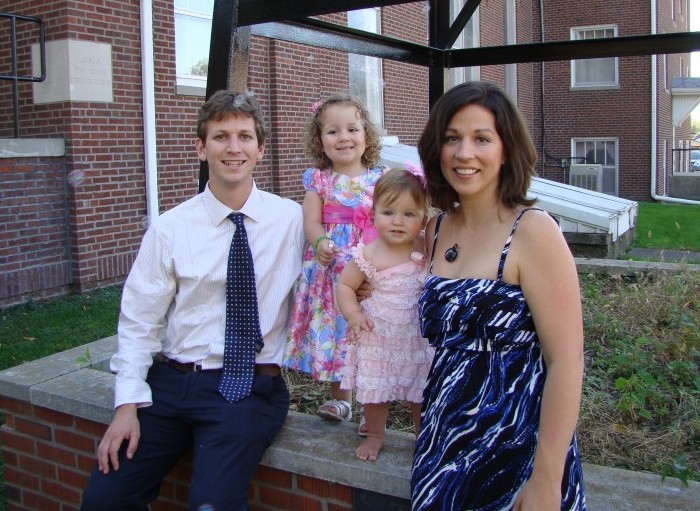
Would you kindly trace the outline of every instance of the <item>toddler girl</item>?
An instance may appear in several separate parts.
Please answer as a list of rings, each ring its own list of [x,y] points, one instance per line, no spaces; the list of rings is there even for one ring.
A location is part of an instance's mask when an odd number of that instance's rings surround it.
[[[420,420],[420,405],[434,351],[420,334],[418,316],[418,299],[423,289],[426,272],[422,231],[426,224],[429,207],[422,173],[401,169],[391,169],[378,180],[374,193],[373,218],[378,238],[367,245],[361,243],[352,251],[353,259],[341,274],[336,293],[338,306],[347,322],[349,344],[341,386],[344,390],[355,388],[357,401],[363,405],[368,430],[367,437],[356,451],[356,456],[364,460],[375,461],[383,444],[389,407],[391,401],[404,400],[409,401],[417,433]],[[372,296],[358,304],[355,292],[366,278],[372,285]]]
[[[374,232],[370,220],[373,188],[383,171],[376,166],[381,148],[379,132],[369,120],[368,113],[361,103],[350,95],[340,94],[314,105],[313,115],[307,125],[304,142],[307,154],[316,161],[317,168],[309,168],[304,172],[302,180],[306,193],[303,204],[305,234],[309,244],[306,252],[291,315],[289,336],[285,357],[286,367],[308,373],[317,381],[331,381],[331,399],[319,407],[317,414],[326,420],[349,421],[352,417],[352,391],[340,389],[341,370],[346,352],[346,325],[335,304],[334,291],[340,274],[350,258],[350,249],[362,239],[371,240]]]

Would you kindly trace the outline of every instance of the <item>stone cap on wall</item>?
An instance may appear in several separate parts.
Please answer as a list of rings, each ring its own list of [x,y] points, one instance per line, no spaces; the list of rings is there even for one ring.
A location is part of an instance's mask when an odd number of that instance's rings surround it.
[[[65,140],[62,138],[0,138],[0,158],[25,158],[48,157],[61,157],[65,155]]]
[[[263,465],[290,472],[342,484],[359,489],[405,499],[409,498],[410,472],[414,442],[412,434],[388,430],[385,445],[377,462],[365,462],[354,458],[354,451],[360,440],[356,433],[356,424],[324,421],[313,415],[290,412],[281,433],[262,459]],[[109,359],[116,350],[117,338],[112,336],[0,372],[0,395],[9,397],[106,425],[112,418],[114,375],[108,371]],[[649,511],[661,509],[682,511],[696,509],[700,498],[700,483],[691,481],[687,487],[675,478],[663,479],[658,475],[584,464],[584,476],[589,510]],[[76,359],[87,355],[89,349],[90,365],[77,365]]]

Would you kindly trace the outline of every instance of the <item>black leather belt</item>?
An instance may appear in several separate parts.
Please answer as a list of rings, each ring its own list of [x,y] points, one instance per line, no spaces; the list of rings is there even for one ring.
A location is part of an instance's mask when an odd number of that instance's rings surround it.
[[[222,368],[203,369],[201,365],[193,362],[187,363],[182,362],[162,356],[158,356],[156,359],[179,371],[184,373],[193,372],[221,372]],[[281,373],[279,366],[275,364],[256,364],[255,373],[259,375],[279,376]]]

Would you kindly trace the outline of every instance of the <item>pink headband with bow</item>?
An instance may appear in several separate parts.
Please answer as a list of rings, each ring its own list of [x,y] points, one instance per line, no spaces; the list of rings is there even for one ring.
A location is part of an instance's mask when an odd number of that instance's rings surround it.
[[[407,161],[404,166],[406,170],[418,178],[422,185],[425,190],[427,183],[425,174],[421,166],[409,161]]]

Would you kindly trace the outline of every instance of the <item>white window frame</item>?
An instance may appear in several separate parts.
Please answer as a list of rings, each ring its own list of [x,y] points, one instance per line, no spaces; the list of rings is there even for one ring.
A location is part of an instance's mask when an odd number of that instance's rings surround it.
[[[363,102],[368,111],[372,123],[379,127],[383,126],[384,122],[383,74],[381,58],[365,56],[352,53],[348,53],[348,72],[349,90]],[[379,7],[348,11],[348,27],[366,31],[372,33],[381,34],[381,11]]]
[[[616,56],[603,58],[575,60],[571,60],[571,89],[577,89],[606,88],[617,88],[619,85],[619,60]],[[590,65],[595,65],[596,62],[602,62],[611,60],[614,64],[614,77],[610,80],[581,82],[576,74],[577,66]],[[570,32],[571,41],[583,39],[580,36],[586,33],[595,35],[596,32],[607,31],[612,31],[611,37],[616,37],[618,32],[617,25],[599,25],[595,26],[571,27]],[[585,36],[584,39],[590,39]]]
[[[178,88],[178,92],[185,91],[197,92],[199,89],[203,95],[206,89],[207,77],[183,72],[177,68],[178,62],[178,52],[190,51],[194,40],[199,42],[202,46],[202,58],[208,58],[212,15],[214,0],[194,0],[193,3],[200,4],[204,4],[202,9],[198,9],[198,7],[189,5],[192,0],[174,0],[174,7],[175,21],[176,83]],[[178,28],[182,29],[182,26],[177,21],[189,20],[201,23],[202,22],[208,24],[208,37],[202,39],[199,37],[188,37],[186,35],[178,32]],[[178,48],[178,41],[186,37],[189,43],[184,44],[185,48]],[[211,4],[209,11],[205,13],[205,4]]]
[[[480,46],[479,15],[480,17],[480,7],[477,7],[471,18],[452,46],[452,49],[476,48]],[[451,87],[469,81],[476,81],[480,80],[480,66],[472,66],[468,67],[450,68],[448,74],[449,86]],[[450,22],[452,24],[466,3],[466,0],[450,0]],[[470,34],[470,39],[466,36]]]
[[[619,149],[620,145],[619,138],[615,137],[579,137],[571,139],[571,151],[572,163],[578,164],[582,164],[586,163],[591,164],[602,164],[603,174],[602,192],[611,195],[618,196],[619,192]],[[606,162],[583,160],[587,152],[592,148],[595,154],[598,144],[608,144],[610,143],[614,144],[614,157],[615,163],[613,164]],[[577,148],[578,144],[586,144],[582,154],[577,154]],[[612,181],[612,187],[609,185]]]

